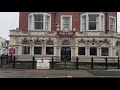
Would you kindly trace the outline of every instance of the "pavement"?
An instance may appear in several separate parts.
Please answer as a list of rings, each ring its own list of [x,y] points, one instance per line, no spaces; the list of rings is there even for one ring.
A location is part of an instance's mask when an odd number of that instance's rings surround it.
[[[29,69],[0,69],[0,78],[87,78],[85,77],[89,78],[104,77],[102,78],[106,77],[104,78],[109,77],[120,77],[120,69],[116,69],[102,70],[45,70]]]
[[[0,69],[0,78],[57,78],[72,77],[92,77],[93,75],[88,72],[84,70],[37,70],[29,69],[31,70],[27,69],[26,70],[24,69]]]

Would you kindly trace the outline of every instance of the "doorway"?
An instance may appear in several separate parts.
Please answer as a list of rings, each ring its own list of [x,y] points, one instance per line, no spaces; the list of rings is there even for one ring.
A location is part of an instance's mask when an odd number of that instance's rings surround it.
[[[70,47],[62,47],[61,52],[61,61],[66,61],[64,60],[68,61],[71,61],[71,51]]]

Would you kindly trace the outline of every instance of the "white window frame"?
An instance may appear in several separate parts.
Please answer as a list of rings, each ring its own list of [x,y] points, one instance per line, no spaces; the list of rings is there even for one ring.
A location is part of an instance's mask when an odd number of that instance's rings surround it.
[[[116,17],[112,16],[109,16],[109,30],[112,31],[116,31]],[[113,19],[115,19],[115,23],[114,30],[111,30],[110,27],[111,26],[110,21],[111,17]]]
[[[81,14],[81,16],[80,16],[80,31],[105,31],[105,15],[103,13],[84,13],[84,14]],[[98,17],[98,23],[99,25],[98,25],[99,26],[97,30],[89,30],[89,15],[99,15],[99,17]],[[86,30],[84,30],[82,29],[82,24],[83,24],[82,18],[83,16],[86,16]],[[103,23],[101,22],[101,18],[103,16]],[[104,24],[102,25],[102,24]],[[102,23],[102,24],[101,23]],[[103,27],[102,27],[103,26]]]
[[[41,13],[30,13],[28,16],[28,31],[51,31],[51,14],[45,13],[39,12]],[[43,15],[43,29],[35,29],[34,26],[34,15]],[[46,19],[45,21],[47,15],[48,17],[49,15],[50,19],[49,23],[50,21],[49,26],[49,30],[44,29],[47,27],[45,27],[46,21],[45,23]]]
[[[61,32],[63,29],[63,17],[70,17],[70,31],[72,31],[72,15],[61,15]]]

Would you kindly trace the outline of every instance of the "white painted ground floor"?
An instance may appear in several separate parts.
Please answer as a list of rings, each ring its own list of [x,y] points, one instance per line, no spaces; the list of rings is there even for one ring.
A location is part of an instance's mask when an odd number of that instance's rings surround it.
[[[85,32],[79,33],[81,32],[75,32],[75,36],[66,36],[64,37],[59,35],[58,36],[56,32],[52,33],[42,32],[41,33],[35,32],[31,32],[31,34],[27,33],[27,34],[20,32],[13,31],[10,36],[10,45],[11,47],[15,47],[15,55],[18,56],[19,60],[22,60],[30,58],[33,56],[34,56],[37,58],[43,59],[47,59],[51,60],[52,57],[54,57],[54,60],[61,61],[65,60],[66,59],[68,61],[75,61],[76,57],[83,58],[85,59],[88,58],[94,57],[99,59],[107,57],[112,58],[116,58],[117,56],[116,52],[116,48],[119,48],[120,42],[119,38],[120,36],[118,35],[114,32],[110,32],[107,34],[106,34],[103,32]]]

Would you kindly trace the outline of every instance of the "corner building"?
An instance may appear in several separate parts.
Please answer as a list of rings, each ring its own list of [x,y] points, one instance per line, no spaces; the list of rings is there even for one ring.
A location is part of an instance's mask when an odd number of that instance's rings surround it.
[[[116,50],[117,46],[118,48],[120,44],[119,36],[120,38],[120,36],[117,32],[117,12],[20,12],[19,15],[19,29],[14,30],[10,30],[10,45],[11,47],[15,47],[16,51],[15,54],[18,58],[20,60],[32,60],[32,56],[34,56],[37,58],[43,59],[47,59],[51,60],[53,56],[55,61],[64,61],[65,59],[68,61],[74,61],[76,57],[78,57],[84,60],[85,58],[89,58],[93,57],[98,59],[107,57],[112,58],[113,58],[117,57]]]

